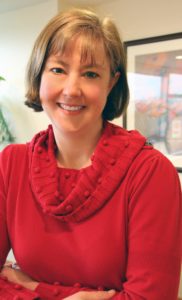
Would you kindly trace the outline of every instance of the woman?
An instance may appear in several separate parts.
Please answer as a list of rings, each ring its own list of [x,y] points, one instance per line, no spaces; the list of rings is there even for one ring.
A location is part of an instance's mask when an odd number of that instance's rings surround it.
[[[106,18],[102,21],[91,11],[75,9],[58,15],[49,23],[38,37],[33,50],[28,69],[27,105],[37,111],[44,110],[52,122],[47,130],[39,133],[26,145],[11,145],[2,152],[0,158],[0,236],[0,260],[2,271],[0,285],[2,296],[6,299],[84,299],[176,300],[179,280],[181,257],[181,191],[176,171],[169,161],[160,153],[147,144],[146,139],[135,131],[129,132],[108,122],[121,115],[127,105],[129,92],[127,83],[124,52],[118,32],[112,21]],[[9,265],[3,266],[10,248],[12,248],[19,268],[13,268]]]

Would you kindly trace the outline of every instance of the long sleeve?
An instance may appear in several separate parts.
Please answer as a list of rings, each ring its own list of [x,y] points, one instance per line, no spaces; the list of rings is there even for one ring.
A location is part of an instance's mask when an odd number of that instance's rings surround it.
[[[53,285],[48,284],[44,283],[40,283],[36,289],[36,291],[39,295],[41,299],[42,300],[46,300],[63,299],[80,291],[82,291],[86,290],[90,291],[91,289],[86,288],[82,287],[78,284],[74,284],[76,285],[72,287],[69,287],[63,286],[57,283],[56,283]]]
[[[6,193],[4,181],[4,174],[6,167],[3,163],[2,157],[2,153],[0,153],[0,271],[5,261],[11,247],[8,234],[8,231],[6,219]],[[0,277],[0,299],[11,300],[16,300],[20,299],[29,300],[38,299],[38,294],[22,287],[22,286],[9,282],[5,277],[1,276]]]
[[[129,224],[128,227],[128,257],[126,275],[126,281],[123,286],[123,292],[119,293],[114,298],[119,300],[140,300],[144,299],[151,300],[176,300],[177,297],[180,273],[181,259],[182,228],[181,224],[182,220],[182,198],[180,186],[176,171],[169,161],[161,155],[157,155],[149,161],[137,166],[130,179],[131,185],[131,192],[128,213]]]

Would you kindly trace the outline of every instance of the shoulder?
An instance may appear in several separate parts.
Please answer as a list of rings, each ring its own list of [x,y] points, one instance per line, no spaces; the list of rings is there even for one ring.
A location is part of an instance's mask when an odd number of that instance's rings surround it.
[[[25,157],[27,156],[28,145],[26,144],[11,144],[7,146],[0,152],[0,168],[4,170],[9,169],[15,164],[20,166],[20,165]]]
[[[170,160],[162,153],[156,149],[151,145],[148,145],[146,144],[136,158],[135,163],[138,166],[136,167],[140,167],[140,166],[146,169],[155,169],[159,168],[162,173],[165,170],[163,169],[168,170],[172,172],[177,173],[177,172],[174,166]]]
[[[126,153],[125,157],[130,159],[130,166],[127,173],[128,182],[132,183],[132,186],[134,183],[138,184],[139,182],[147,180],[147,178],[151,180],[153,179],[156,180],[156,184],[162,181],[180,181],[176,169],[169,159],[159,151],[150,143],[149,143],[145,137],[141,135],[138,131],[134,130],[129,131],[121,127],[114,124],[107,125],[112,129],[112,133],[117,137],[118,143],[119,148],[123,140],[127,141]],[[135,155],[133,156],[134,151]]]
[[[6,158],[15,154],[18,155],[20,155],[26,152],[27,150],[27,144],[11,144],[7,146],[0,152],[0,157],[6,157]]]
[[[180,186],[179,177],[176,169],[168,158],[164,156],[161,152],[151,147],[150,148],[144,147],[133,162],[131,166],[127,175],[127,180],[129,188],[131,192],[138,191],[140,193],[145,190],[149,190],[150,194],[155,194],[154,198],[158,199],[162,197],[163,199],[166,194],[165,200],[167,198],[166,192],[169,196],[172,192],[171,199],[175,197],[176,194],[180,195],[180,190],[181,190]],[[158,193],[157,197],[155,193]]]
[[[152,165],[163,164],[169,167],[170,168],[175,169],[171,162],[168,159],[168,158],[155,148],[141,133],[136,130],[127,130],[117,125],[109,123],[107,123],[107,130],[110,134],[109,139],[110,139],[110,143],[116,144],[118,148],[121,148],[123,143],[125,144],[126,151],[126,156],[132,158],[131,161],[130,167],[133,168],[148,168],[148,165]],[[121,156],[123,156],[123,152],[121,150]],[[135,151],[135,155],[133,155],[134,153]]]
[[[132,178],[135,182],[138,177],[140,179],[147,176],[147,174],[152,175],[161,176],[166,172],[173,176],[177,176],[177,172],[175,168],[169,160],[160,152],[156,149],[149,143],[148,143],[146,138],[142,135],[138,131],[134,130],[129,131],[121,127],[111,123],[107,123],[106,131],[109,145],[108,149],[109,155],[114,156],[117,161],[117,167],[119,170],[122,166],[126,171],[126,175],[129,174],[129,178]]]
[[[134,150],[132,149],[137,147],[135,146],[139,143],[141,147],[140,147],[134,160],[132,161],[131,168],[137,169],[137,170],[141,168],[148,169],[149,166],[157,167],[157,165],[160,165],[160,167],[164,166],[176,172],[175,168],[169,159],[154,147],[141,133],[136,130],[133,130],[129,131],[117,125],[113,124],[109,124],[109,127],[111,127],[114,133],[114,135],[117,135],[121,137],[121,142],[124,138],[128,143],[127,151],[129,156],[130,152]],[[129,146],[131,145],[132,147]]]

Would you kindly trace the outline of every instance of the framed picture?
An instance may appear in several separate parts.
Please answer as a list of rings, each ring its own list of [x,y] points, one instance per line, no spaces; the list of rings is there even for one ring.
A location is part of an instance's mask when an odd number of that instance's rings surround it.
[[[179,172],[182,172],[182,32],[168,35],[142,39],[125,42],[126,53],[127,55],[128,79],[130,91],[130,102],[126,113],[124,117],[124,126],[128,129],[137,129],[160,151],[170,159]]]

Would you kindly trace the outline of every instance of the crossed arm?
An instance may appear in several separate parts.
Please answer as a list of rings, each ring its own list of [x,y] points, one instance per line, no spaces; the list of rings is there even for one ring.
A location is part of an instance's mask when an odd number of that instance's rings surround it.
[[[8,281],[13,282],[11,283],[19,285],[27,289],[32,291],[36,291],[37,287],[38,287],[39,283],[35,281],[20,270],[15,269],[11,267],[12,265],[11,263],[7,262],[1,271],[0,275],[8,279]],[[108,300],[112,298],[114,296],[115,292],[114,290],[110,290],[108,291],[79,291],[72,295],[65,298],[64,299],[65,300]],[[58,299],[62,299],[62,295],[61,298],[56,298]]]

